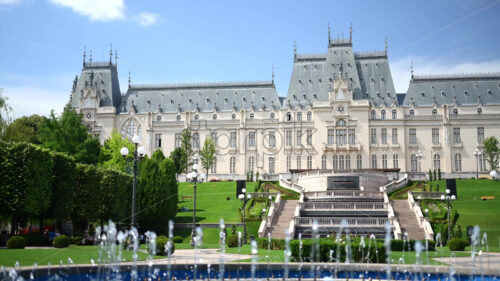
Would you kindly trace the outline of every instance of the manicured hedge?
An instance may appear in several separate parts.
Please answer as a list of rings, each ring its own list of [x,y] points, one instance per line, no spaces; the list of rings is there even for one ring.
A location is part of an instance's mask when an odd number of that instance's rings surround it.
[[[56,248],[64,248],[68,247],[71,243],[71,239],[68,236],[64,235],[60,235],[56,237],[53,242],[53,247]]]
[[[7,242],[7,248],[10,249],[24,249],[26,246],[26,240],[24,237],[20,236],[13,236],[9,238]]]
[[[451,251],[464,251],[466,246],[468,246],[468,242],[463,239],[459,238],[452,238],[452,239],[448,241],[448,246]]]
[[[165,236],[158,236],[156,239],[156,254],[159,255],[165,256],[168,254],[167,251],[166,246],[169,239]],[[175,250],[175,244],[173,243],[171,243],[171,254],[173,254]]]
[[[403,242],[403,240],[393,239],[395,240],[391,240],[391,251],[403,251],[403,246],[404,244],[404,251],[408,251],[410,248],[412,252],[414,249],[415,242],[419,241],[417,240],[411,240]],[[428,246],[428,250],[430,251],[434,251],[435,249],[435,241],[431,240],[427,240]],[[421,241],[420,241],[423,245],[425,248],[425,240]]]
[[[183,238],[180,236],[174,236],[173,238],[173,242],[176,243],[181,243],[183,242]]]
[[[270,246],[271,250],[284,250],[285,246],[285,240],[283,239],[279,239],[271,238],[271,244]],[[259,248],[263,249],[267,249],[268,247],[269,240],[266,238],[256,238],[257,243],[258,247]]]
[[[238,247],[238,236],[237,234],[233,234],[227,239],[227,243],[228,247],[232,248],[237,247]]]

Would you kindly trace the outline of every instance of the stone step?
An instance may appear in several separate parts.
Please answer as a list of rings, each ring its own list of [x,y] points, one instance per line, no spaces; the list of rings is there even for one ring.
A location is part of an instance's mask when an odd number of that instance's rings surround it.
[[[282,202],[283,206],[279,212],[278,217],[275,224],[271,226],[269,230],[272,238],[285,239],[285,233],[289,226],[291,219],[293,219],[296,207],[298,200],[285,200]]]
[[[425,233],[423,229],[419,227],[418,220],[414,213],[411,209],[409,204],[407,200],[392,200],[392,204],[394,209],[395,214],[398,218],[401,228],[402,232],[408,233],[408,239],[419,240],[425,239]]]

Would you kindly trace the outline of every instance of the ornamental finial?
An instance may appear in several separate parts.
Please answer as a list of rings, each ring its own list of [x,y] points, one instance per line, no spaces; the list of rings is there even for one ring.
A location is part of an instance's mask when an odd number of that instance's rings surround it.
[[[128,81],[128,85],[130,89],[131,83],[131,73],[129,70]]]
[[[84,45],[83,60],[83,66],[85,66],[86,56],[86,45]]]
[[[274,65],[272,65],[272,83],[274,86],[274,80],[275,76],[274,69]]]
[[[112,49],[112,44],[110,44],[109,60],[109,62],[110,66],[112,63],[113,52]]]
[[[350,24],[350,32],[349,30],[350,34],[350,42],[352,42],[352,35],[353,31],[352,26],[352,21]]]

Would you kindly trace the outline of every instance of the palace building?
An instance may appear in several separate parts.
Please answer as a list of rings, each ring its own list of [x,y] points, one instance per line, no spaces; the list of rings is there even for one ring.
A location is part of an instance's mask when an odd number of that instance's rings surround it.
[[[120,93],[116,62],[103,62],[93,62],[84,55],[83,66],[80,76],[75,78],[70,100],[71,105],[84,116],[85,122],[92,134],[104,142],[115,128],[126,138],[138,134],[149,155],[159,148],[167,155],[181,143],[181,131],[191,129],[194,152],[201,150],[205,138],[210,137],[216,142],[218,148],[216,162],[211,169],[210,176],[220,178],[244,178],[248,171],[258,172],[263,178],[276,179],[279,175],[288,176],[292,170],[316,170],[398,169],[412,178],[424,178],[429,170],[441,170],[443,177],[471,177],[478,171],[487,172],[489,168],[482,153],[484,138],[500,135],[500,73],[441,75],[417,75],[412,72],[407,93],[396,93],[388,60],[387,49],[370,52],[354,52],[351,31],[348,38],[332,38],[328,33],[328,48],[324,54],[299,54],[295,47],[293,70],[286,98],[279,96],[273,79],[269,81],[141,85],[132,84],[129,79],[127,93]]]

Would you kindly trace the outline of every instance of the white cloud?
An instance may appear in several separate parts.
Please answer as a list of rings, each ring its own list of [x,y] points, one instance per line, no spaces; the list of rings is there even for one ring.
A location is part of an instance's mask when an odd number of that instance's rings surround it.
[[[156,23],[159,18],[159,15],[155,13],[146,12],[142,12],[135,18],[138,23],[144,26],[148,26],[153,24]]]
[[[0,5],[12,5],[17,4],[21,2],[21,0],[0,0]]]
[[[407,91],[410,79],[410,67],[411,61],[413,61],[414,71],[414,75],[429,74],[452,74],[473,73],[496,72],[500,72],[500,60],[496,60],[479,62],[468,62],[456,64],[452,64],[440,61],[427,59],[422,57],[412,58],[407,57],[391,62],[390,63],[391,71],[393,78],[395,89],[397,93],[403,93]]]
[[[71,8],[75,12],[88,17],[92,21],[107,21],[119,19],[123,19],[125,16],[125,10],[126,8],[123,0],[48,0],[52,3],[58,5]]]

